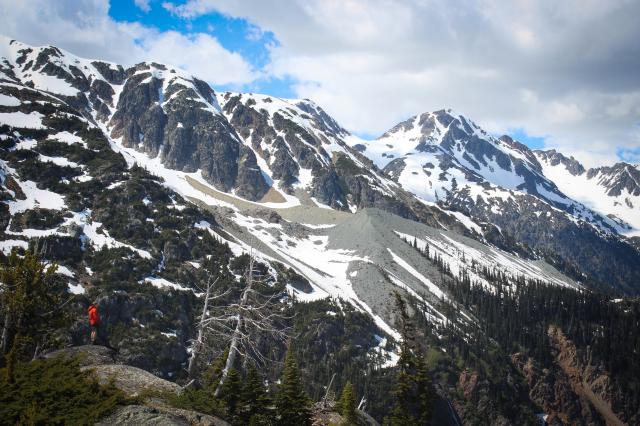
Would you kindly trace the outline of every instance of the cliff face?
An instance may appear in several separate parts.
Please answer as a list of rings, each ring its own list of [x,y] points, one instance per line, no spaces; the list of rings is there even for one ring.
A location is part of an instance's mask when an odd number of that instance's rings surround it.
[[[587,350],[587,357],[583,356],[573,342],[557,326],[549,326],[548,331],[549,342],[552,349],[553,364],[551,368],[541,368],[534,360],[519,353],[512,355],[512,362],[525,378],[530,388],[529,398],[541,407],[546,416],[546,422],[550,425],[603,425],[612,426],[637,424],[637,414],[628,419],[614,408],[621,402],[615,385],[608,373],[601,368],[592,364]]]
[[[518,374],[511,366],[506,365],[506,378],[498,383],[493,381],[488,377],[468,369],[463,370],[459,375],[456,385],[457,394],[460,398],[452,400],[452,404],[459,420],[452,424],[474,425],[479,424],[489,424],[493,426],[515,426],[532,423],[535,419],[534,405],[527,394],[527,387]],[[509,403],[503,403],[508,399]]]

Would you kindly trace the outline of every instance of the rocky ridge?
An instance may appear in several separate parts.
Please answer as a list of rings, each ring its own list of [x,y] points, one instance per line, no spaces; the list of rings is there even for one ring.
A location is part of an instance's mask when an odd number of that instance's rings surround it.
[[[640,226],[640,218],[638,214],[638,207],[640,203],[640,171],[636,166],[623,162],[609,166],[586,169],[573,158],[568,158],[555,150],[548,151],[535,151],[546,174],[555,180],[562,191],[575,198],[580,200],[602,214],[607,216],[619,224],[621,232],[633,238],[638,236],[636,231]]]
[[[285,100],[257,94],[215,93],[206,82],[163,64],[144,63],[128,68],[106,62],[85,60],[54,47],[32,47],[4,37],[2,73],[8,95],[22,85],[50,94],[108,136],[112,147],[124,153],[129,164],[135,162],[164,177],[209,185],[216,190],[270,207],[308,205],[354,212],[372,206],[410,219],[466,234],[532,258],[545,258],[576,278],[603,288],[611,285],[619,291],[633,293],[640,260],[639,248],[620,234],[634,233],[637,200],[624,196],[613,204],[625,210],[625,214],[601,208],[591,208],[563,192],[549,174],[544,159],[553,157],[552,164],[568,164],[577,174],[581,167],[550,153],[544,158],[507,136],[495,139],[467,118],[448,110],[421,114],[395,126],[376,141],[364,141],[351,135],[310,100]],[[605,181],[610,194],[637,191],[637,168],[616,165],[612,170],[583,172],[593,180]],[[8,121],[17,123],[25,117],[13,117]],[[190,191],[173,184],[183,194]]]

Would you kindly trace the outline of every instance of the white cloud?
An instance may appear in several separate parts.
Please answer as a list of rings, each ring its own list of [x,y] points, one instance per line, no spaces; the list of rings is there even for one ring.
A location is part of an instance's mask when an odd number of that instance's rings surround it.
[[[215,11],[242,18],[275,35],[280,44],[271,47],[272,59],[268,72],[276,76],[293,76],[299,83],[294,87],[298,95],[314,99],[347,128],[360,133],[380,134],[402,119],[423,111],[451,107],[494,132],[505,132],[511,128],[522,128],[530,135],[547,137],[547,144],[593,164],[615,160],[617,151],[640,148],[640,138],[636,129],[640,119],[640,30],[636,18],[640,12],[640,3],[621,0],[602,2],[590,0],[541,1],[519,0],[508,2],[494,0],[430,1],[352,0],[299,0],[283,3],[276,0],[235,1],[231,0],[191,0],[172,9],[176,15],[191,18]]]
[[[29,44],[40,45],[53,44],[82,57],[103,59],[127,65],[143,61],[155,61],[179,67],[214,84],[243,84],[254,80],[256,75],[249,64],[238,54],[227,50],[214,38],[206,34],[182,34],[172,31],[164,32],[135,23],[117,22],[108,16],[109,5],[107,0],[32,0],[26,1],[0,0],[0,31],[5,35]]]
[[[140,9],[143,11],[148,13],[151,9],[150,2],[150,0],[134,0],[135,5]]]
[[[183,69],[197,76],[219,84],[230,83],[243,83],[252,81],[255,77],[245,60],[239,54],[230,52],[224,49],[217,40],[209,35],[201,33],[192,35],[186,35],[173,31],[168,31],[155,34],[141,40],[140,45],[147,57],[161,63],[170,64]]]

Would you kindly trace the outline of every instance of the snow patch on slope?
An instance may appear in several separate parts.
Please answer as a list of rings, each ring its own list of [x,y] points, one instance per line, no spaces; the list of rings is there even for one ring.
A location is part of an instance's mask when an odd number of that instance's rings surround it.
[[[41,129],[45,128],[42,123],[43,116],[40,112],[33,111],[27,114],[19,111],[18,112],[0,113],[0,124],[5,124],[12,127],[18,128]]]
[[[640,236],[640,197],[630,194],[625,188],[619,196],[609,196],[607,187],[599,184],[598,175],[589,179],[586,172],[581,174],[571,174],[561,162],[554,167],[540,155],[538,155],[544,174],[556,184],[559,189],[570,197],[604,216],[612,214],[632,226],[630,230],[619,227],[619,232],[628,236]]]

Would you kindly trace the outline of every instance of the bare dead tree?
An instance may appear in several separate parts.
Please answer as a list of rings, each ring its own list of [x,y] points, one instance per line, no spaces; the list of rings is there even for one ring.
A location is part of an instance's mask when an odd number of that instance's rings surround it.
[[[322,407],[325,408],[328,406],[329,401],[334,402],[334,396],[331,390],[331,387],[334,380],[336,376],[336,373],[334,373],[331,378],[329,384],[327,385],[325,394],[321,402],[322,402]]]
[[[239,355],[247,358],[251,358],[258,364],[262,364],[268,359],[263,354],[256,339],[256,334],[261,335],[267,334],[275,340],[285,342],[289,339],[288,328],[282,324],[287,318],[275,307],[277,294],[266,297],[256,290],[256,286],[264,284],[257,275],[255,269],[255,260],[252,249],[249,254],[249,264],[245,277],[246,285],[242,293],[239,303],[232,305],[226,316],[220,321],[213,321],[212,325],[217,326],[217,331],[227,336],[232,330],[227,358],[217,387],[214,396],[219,397],[228,374]]]
[[[223,352],[228,348],[221,376],[214,395],[219,397],[229,372],[239,357],[250,359],[260,366],[269,360],[260,348],[260,336],[268,336],[273,340],[285,342],[289,339],[289,327],[285,325],[289,318],[283,312],[278,300],[280,294],[276,292],[265,296],[260,290],[267,287],[265,280],[256,271],[252,250],[249,255],[249,264],[245,274],[245,285],[240,294],[236,303],[215,303],[227,299],[232,289],[224,291],[215,289],[216,281],[208,280],[207,285],[203,290],[204,300],[197,331],[197,335],[191,346],[191,354],[188,366],[188,373],[191,380],[187,386],[194,382],[198,364],[206,355],[209,360],[213,359],[213,354]]]
[[[215,286],[218,281],[217,277],[212,283],[212,278],[208,277],[207,284],[203,292],[204,294],[204,300],[199,322],[198,323],[196,340],[192,341],[191,350],[187,371],[190,382],[185,386],[188,386],[193,383],[197,364],[202,354],[205,343],[206,322],[210,305],[214,300],[223,298],[230,293],[231,289],[229,289],[219,294],[215,294],[214,291]]]

